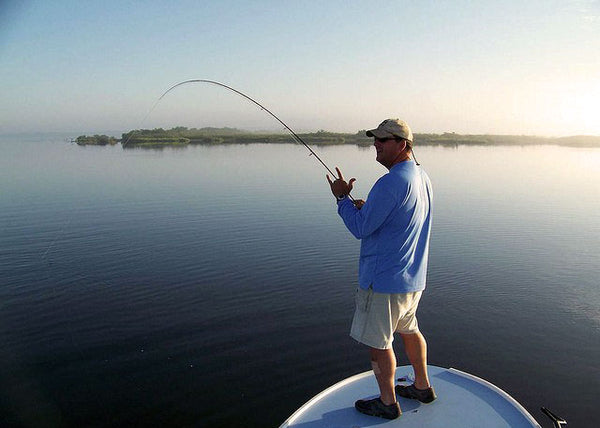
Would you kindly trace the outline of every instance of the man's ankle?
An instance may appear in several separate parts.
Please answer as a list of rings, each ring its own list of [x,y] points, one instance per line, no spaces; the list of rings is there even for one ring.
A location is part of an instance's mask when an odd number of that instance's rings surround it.
[[[414,384],[415,387],[420,390],[425,390],[430,388],[430,384],[427,382],[421,381],[419,382],[415,381]]]
[[[380,396],[380,399],[383,404],[387,406],[391,405],[395,403],[396,403],[396,398],[394,393],[394,398],[392,399],[387,399],[382,396]]]

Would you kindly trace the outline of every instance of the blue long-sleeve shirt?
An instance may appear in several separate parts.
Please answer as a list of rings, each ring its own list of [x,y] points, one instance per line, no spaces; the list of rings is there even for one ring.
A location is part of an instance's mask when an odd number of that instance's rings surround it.
[[[359,268],[359,286],[365,290],[371,286],[375,292],[388,293],[406,293],[425,290],[431,220],[432,194],[431,183],[426,173],[410,159],[395,165],[375,183],[361,209],[357,209],[348,197],[338,203],[338,212],[350,232],[361,241]]]

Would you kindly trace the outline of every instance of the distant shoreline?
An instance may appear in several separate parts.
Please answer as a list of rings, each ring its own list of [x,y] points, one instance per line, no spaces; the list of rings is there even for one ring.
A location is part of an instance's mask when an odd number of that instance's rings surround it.
[[[219,145],[242,144],[286,144],[295,142],[289,133],[252,132],[233,128],[194,128],[177,127],[166,130],[161,128],[149,130],[148,129],[134,130],[122,134],[121,138],[104,135],[95,135],[91,136],[83,135],[71,140],[81,146],[92,145],[116,145],[120,143],[125,148],[145,148],[180,147],[190,145]],[[481,134],[477,135],[448,133],[438,134],[425,133],[414,134],[415,145],[428,146],[443,146],[454,147],[462,145],[484,146],[517,145],[556,145],[574,147],[583,147],[600,148],[600,136],[543,137],[520,135],[497,135]],[[372,139],[365,136],[365,130],[361,130],[356,133],[337,133],[321,130],[316,132],[298,134],[303,141],[310,145],[322,146],[327,145],[347,145],[368,146],[372,145]]]

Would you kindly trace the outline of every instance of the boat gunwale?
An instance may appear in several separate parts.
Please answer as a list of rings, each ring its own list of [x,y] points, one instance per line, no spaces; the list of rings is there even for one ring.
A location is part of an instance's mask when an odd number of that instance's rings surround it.
[[[452,368],[447,368],[436,366],[428,366],[437,368],[457,376],[468,379],[489,389],[500,396],[505,400],[528,420],[534,428],[543,428],[535,419],[520,403],[504,390],[488,381],[472,374],[464,372],[458,369]],[[316,403],[337,390],[349,384],[366,377],[374,376],[373,370],[369,370],[346,378],[332,385],[314,396],[300,407],[281,424],[279,428],[288,428],[300,417]],[[400,369],[412,368],[410,365],[396,367],[396,371]]]

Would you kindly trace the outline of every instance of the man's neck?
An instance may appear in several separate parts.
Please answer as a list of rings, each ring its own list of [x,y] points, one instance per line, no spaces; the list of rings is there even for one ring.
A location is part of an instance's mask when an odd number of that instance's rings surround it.
[[[410,156],[410,154],[406,152],[403,152],[398,155],[398,156],[392,163],[388,168],[388,170],[391,170],[392,167],[397,164],[411,159]]]

